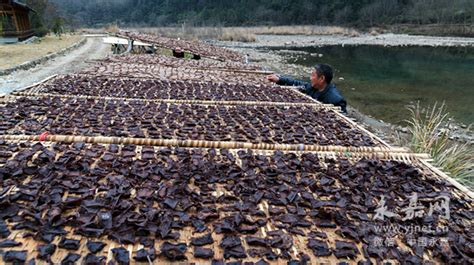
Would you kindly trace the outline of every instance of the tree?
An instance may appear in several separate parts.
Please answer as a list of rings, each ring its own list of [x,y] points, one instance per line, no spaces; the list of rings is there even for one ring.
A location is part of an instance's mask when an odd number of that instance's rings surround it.
[[[30,15],[31,26],[36,32],[37,36],[42,36],[46,35],[50,31],[51,31],[56,22],[57,18],[59,18],[58,10],[54,5],[47,0],[27,0],[26,4],[32,8],[36,12],[31,12]]]

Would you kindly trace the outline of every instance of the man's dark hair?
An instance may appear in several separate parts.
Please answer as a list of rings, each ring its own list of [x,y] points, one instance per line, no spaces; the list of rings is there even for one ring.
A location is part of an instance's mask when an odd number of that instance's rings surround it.
[[[318,76],[323,75],[325,76],[326,83],[329,84],[330,84],[333,78],[333,71],[331,66],[327,64],[316,64],[314,67],[318,75]]]

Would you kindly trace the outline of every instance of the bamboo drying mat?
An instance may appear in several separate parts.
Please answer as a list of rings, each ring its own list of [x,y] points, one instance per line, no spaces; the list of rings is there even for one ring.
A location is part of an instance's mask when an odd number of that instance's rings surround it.
[[[290,252],[292,258],[298,259],[298,253],[305,253],[309,255],[311,259],[310,264],[316,264],[316,262],[324,264],[335,264],[342,261],[353,263],[359,260],[364,260],[362,253],[361,243],[357,244],[360,253],[355,260],[338,259],[334,256],[326,257],[315,257],[310,249],[307,248],[307,240],[305,236],[290,234],[293,239],[294,244]],[[22,246],[6,249],[4,250],[28,250],[28,259],[35,258],[37,254],[37,246],[42,244],[30,238],[22,238],[22,230],[13,231],[9,238],[22,243]],[[129,250],[132,264],[148,264],[146,263],[134,263],[132,258],[142,246],[138,243],[133,245],[129,244],[123,245],[105,238],[97,239],[108,245],[96,255],[107,257],[107,262],[113,259],[113,255],[110,249],[122,246]],[[170,263],[162,257],[156,259],[154,264],[187,264],[191,263],[200,264],[210,264],[209,260],[197,259],[192,256],[192,248],[188,248],[186,253],[187,261],[183,262]],[[318,228],[319,231],[325,232],[328,236],[329,240],[325,240],[332,249],[335,245],[335,240],[339,240],[348,241],[348,240],[335,233],[335,229],[323,228]],[[85,245],[87,239],[79,235],[71,234],[66,237],[79,240],[82,247],[77,251],[71,251],[81,255],[80,265],[88,251]],[[206,247],[212,247],[215,253],[215,258],[222,258],[223,252],[219,245],[222,235],[214,232],[212,234],[215,241],[213,244]],[[193,234],[190,228],[181,231],[180,239],[176,241],[189,243],[191,237],[199,236],[206,233],[198,234]],[[418,158],[404,157],[398,153],[391,156],[387,156],[387,159],[417,164]],[[252,236],[262,237],[266,237],[267,232],[277,229],[271,220],[265,227],[260,228],[258,232]],[[52,258],[53,263],[59,263],[66,256],[69,251],[62,249],[57,249]],[[360,153],[356,156],[349,156],[343,155],[342,157],[353,162],[365,157],[368,158],[373,158],[373,154],[367,153]],[[319,158],[336,158],[341,157],[341,153],[331,152],[320,152],[316,153]],[[269,216],[267,201],[264,199],[259,205],[259,209],[265,212]],[[155,248],[158,253],[163,240],[155,239]],[[287,264],[286,260],[279,259],[270,263],[272,264]],[[227,194],[227,190],[223,189],[216,191],[216,196]],[[254,151],[259,154],[267,155],[272,153],[268,151],[259,151]],[[409,247],[398,241],[402,249],[409,251]],[[242,149],[228,150],[237,157],[237,152]],[[260,258],[249,258],[244,260],[256,262]],[[140,148],[139,146],[136,151],[136,158],[139,158]],[[243,239],[242,245],[247,249],[250,248]],[[306,228],[302,228],[306,235],[311,231]],[[57,237],[52,243],[57,244],[61,238]],[[42,142],[46,147],[50,146],[51,142]],[[13,142],[34,143],[26,141],[8,141]],[[431,176],[432,172],[427,169],[426,173]],[[273,249],[274,253],[279,253],[279,249]],[[305,152],[296,152],[297,156]],[[16,189],[11,189],[11,192],[16,192]],[[155,151],[161,148],[155,147]],[[229,263],[232,259],[226,261]],[[70,231],[71,227],[66,230]],[[323,167],[325,162],[322,162]]]
[[[335,114],[341,119],[349,123],[354,127],[362,131],[386,147],[391,148],[390,144],[366,129],[359,124],[355,122],[345,115],[340,112],[340,108],[329,104],[323,104],[320,102],[290,86],[279,86],[283,89],[286,89],[298,94],[314,102],[314,104],[304,103],[271,102],[247,101],[248,102],[234,101],[213,101],[179,100],[160,99],[158,100],[147,100],[150,101],[181,104],[186,104],[221,105],[271,105],[294,106],[305,106],[309,105],[313,107],[320,105],[324,106],[325,108],[332,109]],[[13,93],[17,95],[39,96],[41,91],[42,84],[47,82],[56,78],[61,78],[61,76],[53,75],[38,83]],[[116,98],[120,100],[125,100],[125,98]],[[113,100],[113,97],[107,97],[108,99]],[[88,96],[84,96],[87,98],[92,98]],[[227,83],[231,85],[235,83]],[[97,97],[101,99],[105,97]]]
[[[40,82],[13,92],[12,95],[25,96],[48,96],[69,97],[114,99],[128,101],[146,101],[185,104],[197,104],[220,105],[271,105],[294,106],[319,106],[338,111],[341,109],[331,104],[323,104],[314,100],[306,94],[300,92],[298,95],[305,99],[312,102],[299,102],[263,101],[221,100],[203,100],[187,99],[157,98],[150,99],[130,97],[94,96],[79,94],[67,94],[51,93],[47,91],[47,86],[56,81],[66,77],[74,78],[80,77],[80,75],[73,74],[69,75],[54,75],[47,78]],[[196,84],[213,86],[226,85],[235,85],[235,83],[209,82],[199,82],[193,81],[188,84]],[[158,80],[152,79],[147,79],[145,80],[162,81],[169,82],[170,86],[183,82],[186,83],[186,81],[167,80],[163,79]],[[292,87],[275,85],[275,86],[293,93],[294,88]],[[134,80],[129,78],[115,78],[113,79],[121,81],[126,80]],[[262,87],[264,89],[262,85],[256,85],[252,87],[258,88]]]
[[[366,136],[370,138],[376,146],[382,146],[388,148],[392,148],[387,144],[383,140],[361,127],[357,124],[335,110],[333,106],[329,106],[322,104],[312,104],[307,108],[312,108],[316,111],[323,109],[323,110],[327,111],[328,115],[335,114],[335,118],[339,120],[339,122],[347,124],[349,128],[359,130],[361,134]],[[105,98],[101,97],[77,96],[51,95],[45,95],[35,96],[31,95],[27,96],[15,95],[10,95],[0,99],[0,104],[3,103],[14,102],[20,98],[42,98],[49,97],[53,98],[74,99],[92,99],[98,101],[120,101],[123,99]],[[242,102],[234,101],[235,105],[232,104],[228,105],[227,104],[223,105],[217,101],[213,101],[209,102],[199,101],[199,103],[182,103],[186,101],[172,101],[175,102],[181,102],[179,103],[173,103],[163,102],[164,104],[168,104],[187,105],[192,108],[193,105],[210,106],[223,106],[227,108],[233,108],[237,106],[253,107],[255,105],[243,103],[245,105],[241,105]],[[282,103],[282,105],[270,103],[268,104],[256,105],[258,106],[269,107],[273,106],[282,107],[296,107],[301,105],[288,105],[289,103]],[[143,100],[137,101],[145,103],[154,101]],[[324,134],[320,135],[321,139],[325,139]],[[262,145],[268,145],[263,143],[262,143]]]

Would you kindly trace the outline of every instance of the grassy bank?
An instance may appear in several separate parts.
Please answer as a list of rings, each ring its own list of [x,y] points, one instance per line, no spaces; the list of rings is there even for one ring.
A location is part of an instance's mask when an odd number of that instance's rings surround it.
[[[0,69],[5,69],[13,67],[32,60],[36,58],[48,55],[54,53],[71,46],[78,42],[83,37],[79,35],[64,35],[60,37],[48,35],[47,37],[40,38],[38,42],[30,44],[16,44],[0,45],[0,58],[7,58],[4,60],[0,60]]]
[[[449,124],[449,115],[444,104],[436,104],[432,107],[424,108],[417,104],[409,107],[411,117],[407,120],[409,132],[411,136],[407,145],[412,151],[420,153],[428,153],[433,158],[435,165],[440,167],[451,176],[470,188],[474,189],[474,159],[471,154],[473,150],[471,145],[467,143],[457,143],[449,140],[452,132],[447,128],[446,124]]]
[[[184,25],[181,27],[156,27],[134,28],[127,28],[126,30],[136,31],[146,33],[159,35],[168,37],[190,39],[213,39],[225,41],[231,41],[252,42],[256,40],[256,35],[262,34],[281,35],[333,35],[335,34],[349,36],[357,36],[361,33],[355,29],[336,26],[314,26],[310,25],[290,26],[270,26],[248,27],[188,27]]]
[[[391,33],[432,36],[446,36],[469,37],[474,37],[474,26],[461,24],[446,25],[442,24],[419,25],[415,24],[401,24],[359,29],[339,26],[324,26],[308,25],[286,26],[267,26],[245,27],[191,27],[184,24],[180,27],[156,27],[130,28],[126,29],[146,33],[157,34],[162,36],[189,39],[212,39],[226,41],[255,42],[257,35],[263,34],[278,35],[304,35],[308,36],[327,35],[341,35],[351,37],[355,37],[364,34],[368,34],[375,35],[383,33]],[[114,29],[114,26],[109,29]]]

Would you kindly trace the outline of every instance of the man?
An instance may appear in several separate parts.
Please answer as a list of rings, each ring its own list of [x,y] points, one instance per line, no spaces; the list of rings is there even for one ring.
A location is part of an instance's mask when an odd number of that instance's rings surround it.
[[[173,56],[177,58],[183,58],[185,57],[185,53],[184,52],[180,47],[176,47],[176,48],[172,50]]]
[[[267,76],[267,79],[272,82],[276,83],[280,85],[295,86],[303,86],[299,90],[304,93],[321,102],[327,104],[332,104],[341,107],[341,109],[344,113],[348,113],[346,108],[347,104],[346,101],[337,89],[335,85],[331,83],[333,76],[333,71],[331,67],[327,64],[316,64],[310,78],[311,82],[310,83],[296,80],[286,77],[275,74]]]

